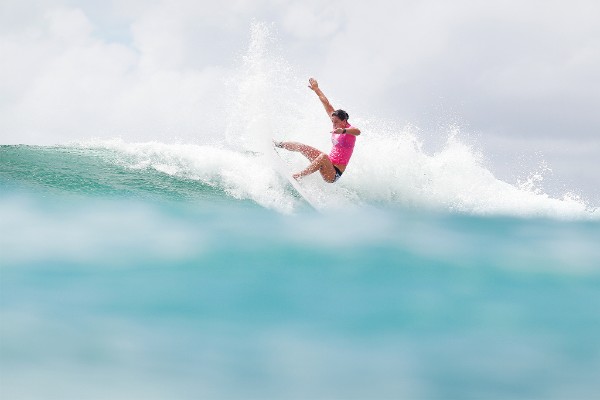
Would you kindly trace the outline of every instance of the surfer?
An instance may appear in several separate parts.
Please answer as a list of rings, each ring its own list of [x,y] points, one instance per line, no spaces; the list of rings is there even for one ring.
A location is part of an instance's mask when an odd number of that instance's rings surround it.
[[[309,166],[302,171],[293,175],[296,180],[318,171],[326,182],[332,183],[337,181],[341,177],[347,166],[353,151],[356,139],[356,136],[360,135],[360,130],[348,123],[349,116],[347,112],[341,109],[335,110],[319,87],[317,82],[314,78],[310,78],[308,87],[316,93],[324,107],[332,123],[331,139],[333,146],[329,155],[313,147],[297,142],[275,142],[275,146],[291,151],[299,152],[303,155],[311,162]]]

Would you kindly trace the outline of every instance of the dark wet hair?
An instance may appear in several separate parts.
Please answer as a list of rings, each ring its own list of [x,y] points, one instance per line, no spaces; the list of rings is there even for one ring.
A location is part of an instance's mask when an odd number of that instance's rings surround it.
[[[331,116],[337,116],[340,120],[347,121],[349,118],[349,116],[347,112],[341,109],[338,109],[331,114]]]

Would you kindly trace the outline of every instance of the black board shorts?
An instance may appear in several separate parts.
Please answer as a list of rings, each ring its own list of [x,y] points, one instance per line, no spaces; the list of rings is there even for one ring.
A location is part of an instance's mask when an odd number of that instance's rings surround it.
[[[336,173],[333,182],[336,182],[342,175],[342,171],[340,171],[334,164],[333,168],[334,167]]]

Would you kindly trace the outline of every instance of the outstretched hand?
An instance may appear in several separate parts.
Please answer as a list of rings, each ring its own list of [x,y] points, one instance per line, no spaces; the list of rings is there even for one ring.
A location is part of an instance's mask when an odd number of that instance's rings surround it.
[[[335,111],[333,107],[322,91],[318,86],[318,83],[316,79],[310,77],[309,81],[309,85],[308,87],[315,92],[315,93],[319,98],[323,105],[328,115],[328,118],[331,118],[331,114]]]

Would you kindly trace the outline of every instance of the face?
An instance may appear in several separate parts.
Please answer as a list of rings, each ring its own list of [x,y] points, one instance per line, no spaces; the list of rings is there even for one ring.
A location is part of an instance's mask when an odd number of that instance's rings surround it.
[[[346,121],[341,120],[340,118],[332,114],[331,119],[333,126],[334,129],[341,128],[345,128],[346,126]]]

